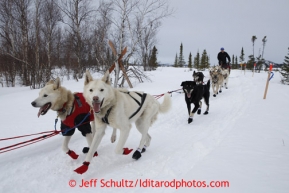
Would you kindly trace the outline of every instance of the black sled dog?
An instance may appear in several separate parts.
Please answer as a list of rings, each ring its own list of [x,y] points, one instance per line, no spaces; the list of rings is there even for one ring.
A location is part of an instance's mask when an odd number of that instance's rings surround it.
[[[199,84],[197,85],[195,81],[185,81],[181,83],[182,88],[183,86],[183,90],[185,93],[185,101],[187,105],[188,113],[189,114],[188,123],[190,123],[193,121],[193,117],[196,111],[197,111],[197,114],[201,114],[201,110],[202,104],[201,100],[203,97],[207,107],[205,112],[204,113],[205,115],[209,113],[209,109],[210,85],[210,81],[209,79],[206,85]],[[195,104],[194,105],[194,108],[191,113],[191,103]]]
[[[194,70],[192,77],[193,75],[193,78],[197,85],[198,84],[203,84],[204,74],[201,72],[195,72]]]

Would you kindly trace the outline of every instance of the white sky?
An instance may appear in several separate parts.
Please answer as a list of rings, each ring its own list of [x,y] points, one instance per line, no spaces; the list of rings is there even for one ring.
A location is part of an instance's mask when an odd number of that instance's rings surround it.
[[[179,53],[181,41],[183,44],[183,52],[186,63],[190,52],[194,58],[198,50],[201,54],[205,48],[210,58],[211,65],[217,64],[217,55],[221,47],[224,47],[228,54],[232,57],[233,54],[238,56],[238,62],[242,46],[244,49],[246,61],[249,55],[253,54],[253,48],[251,39],[253,35],[257,36],[255,43],[255,56],[262,52],[262,38],[267,35],[267,42],[265,47],[264,56],[265,60],[270,60],[276,63],[283,63],[285,57],[288,53],[289,41],[289,0],[224,0],[220,1],[216,0],[170,0],[170,5],[176,9],[174,15],[164,20],[161,28],[158,34],[158,42],[157,46],[158,52],[158,62],[163,63],[169,63],[173,64],[176,54]]]

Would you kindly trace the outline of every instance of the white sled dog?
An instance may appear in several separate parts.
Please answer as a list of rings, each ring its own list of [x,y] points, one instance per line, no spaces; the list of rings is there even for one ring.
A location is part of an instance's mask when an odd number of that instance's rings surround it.
[[[94,151],[96,151],[105,133],[105,128],[109,125],[114,128],[118,128],[120,131],[120,136],[114,153],[128,155],[133,149],[124,148],[125,143],[127,140],[131,127],[131,123],[135,123],[136,127],[142,136],[138,148],[133,154],[132,158],[137,160],[141,157],[141,153],[145,152],[147,147],[150,145],[151,137],[148,133],[149,128],[157,118],[158,113],[164,113],[168,112],[171,106],[171,100],[169,94],[164,94],[164,99],[161,105],[154,97],[149,94],[141,92],[129,91],[125,89],[115,89],[110,84],[109,72],[107,71],[101,80],[100,79],[94,80],[88,70],[86,71],[84,87],[84,96],[88,104],[90,104],[94,111],[96,129],[91,146],[82,166],[76,169],[75,172],[82,174],[87,171],[89,165],[93,155]]]
[[[45,87],[41,89],[39,93],[39,97],[37,98],[31,103],[33,107],[39,107],[38,117],[47,113],[49,109],[53,110],[57,112],[57,116],[61,119],[61,131],[64,138],[62,148],[64,152],[68,154],[72,158],[77,160],[78,156],[74,151],[69,149],[68,144],[76,128],[85,136],[87,140],[88,146],[83,148],[83,153],[87,153],[90,146],[93,138],[93,134],[95,129],[93,112],[90,107],[86,102],[84,98],[82,93],[73,93],[69,90],[62,86],[58,77],[55,81],[51,80],[47,82]],[[116,130],[115,129],[111,137],[112,143],[116,136]],[[97,152],[95,152],[94,156],[97,156]]]
[[[224,78],[223,74],[222,73],[222,68],[218,66],[216,66],[210,69],[210,76],[212,87],[213,93],[214,93],[213,95],[215,98],[217,93],[218,95],[218,89],[220,94],[222,92],[222,88],[221,88],[223,84]]]
[[[224,80],[223,82],[223,86],[227,89],[228,89],[228,84],[229,76],[230,74],[229,69],[223,69],[222,72]]]

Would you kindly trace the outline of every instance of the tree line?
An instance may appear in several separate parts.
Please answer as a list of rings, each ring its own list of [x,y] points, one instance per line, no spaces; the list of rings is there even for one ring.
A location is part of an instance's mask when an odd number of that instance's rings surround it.
[[[191,52],[190,52],[187,64],[187,66],[190,70],[191,72],[192,68],[194,68],[201,71],[210,67],[210,62],[209,57],[207,53],[206,48],[200,56],[199,50],[193,60],[192,61],[192,56]],[[183,55],[183,44],[181,43],[180,47],[180,51],[179,55],[177,54],[176,53],[174,64],[173,66],[176,67],[184,67],[186,63],[186,62]]]
[[[49,80],[61,75],[69,77],[73,74],[73,78],[77,80],[82,77],[86,69],[90,69],[96,71],[105,71],[112,65],[116,58],[113,54],[108,44],[108,40],[112,40],[119,54],[124,47],[128,47],[128,51],[123,60],[124,67],[128,70],[129,76],[138,78],[141,81],[141,73],[135,68],[128,69],[129,64],[142,66],[143,70],[150,70],[154,68],[151,64],[156,63],[156,59],[151,56],[157,52],[154,46],[157,42],[156,35],[163,19],[171,15],[173,11],[166,0],[105,0],[101,1],[83,0],[0,0],[0,82],[6,86],[15,86],[16,83],[33,88],[40,88]]]
[[[254,49],[255,42],[257,38],[254,34],[251,39],[253,46],[253,54],[248,56],[249,59],[246,61],[243,47],[242,47],[238,63],[238,56],[233,54],[231,58],[231,68],[233,69],[237,69],[240,67],[244,68],[244,66],[245,65],[241,66],[242,64],[246,64],[246,68],[249,70],[253,70],[255,62],[256,64],[256,69],[257,69],[259,73],[262,67],[262,66],[265,62],[264,55],[264,51],[267,40],[265,35],[263,39],[262,40],[262,54],[260,54],[256,57],[255,58]],[[187,65],[191,71],[193,67],[194,68],[198,70],[202,70],[210,68],[210,61],[206,49],[204,49],[202,54],[201,56],[198,50],[195,56],[193,62],[192,60],[192,56],[191,52],[190,52]],[[184,67],[186,63],[183,54],[183,45],[181,42],[179,55],[177,54],[176,54],[174,63],[173,67]]]

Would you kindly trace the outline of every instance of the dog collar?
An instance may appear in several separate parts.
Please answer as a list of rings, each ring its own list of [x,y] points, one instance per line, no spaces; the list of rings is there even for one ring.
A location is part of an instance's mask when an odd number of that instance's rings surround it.
[[[63,107],[56,112],[61,113],[62,113],[62,114],[66,112],[68,110],[65,108],[67,103],[64,103]],[[70,107],[70,112],[67,112],[67,115],[71,115],[72,112],[74,108],[74,105],[71,109]]]
[[[60,113],[65,113],[66,111],[66,109],[65,108],[67,103],[66,102],[62,105],[64,106],[60,109],[56,111]]]

